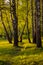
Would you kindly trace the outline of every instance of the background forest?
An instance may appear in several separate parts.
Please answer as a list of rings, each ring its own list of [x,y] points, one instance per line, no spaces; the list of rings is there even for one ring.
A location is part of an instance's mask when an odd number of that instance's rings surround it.
[[[43,0],[0,0],[0,65],[43,65]]]

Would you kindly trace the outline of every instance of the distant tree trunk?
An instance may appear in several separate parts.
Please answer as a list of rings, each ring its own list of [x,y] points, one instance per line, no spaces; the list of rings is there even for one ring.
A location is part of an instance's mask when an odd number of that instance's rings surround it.
[[[43,35],[43,0],[42,1],[42,37]]]
[[[9,22],[6,11],[5,12],[7,21],[10,33],[10,35],[9,33],[10,37],[10,38],[12,42],[12,32],[10,27]]]
[[[4,27],[4,29],[6,33],[7,38],[9,42],[9,43],[13,43],[12,42],[11,38],[10,38],[6,28],[4,22],[3,23],[2,11],[1,12],[1,17],[2,23]]]
[[[40,47],[38,48],[42,47],[41,42],[41,33],[40,22],[40,0],[35,0],[36,10],[36,41],[37,47]]]
[[[26,4],[27,9],[26,16],[27,27],[28,39],[31,44],[30,36],[30,32],[28,28],[28,0],[27,1],[27,6]]]
[[[32,14],[32,31],[33,43],[36,43],[36,35],[35,28],[36,30],[35,24],[36,20],[35,22],[35,9],[34,0],[31,0],[31,4]]]
[[[20,42],[22,42],[22,38],[23,34],[24,31],[26,26],[26,21],[25,24],[23,28],[22,32],[20,36]]]
[[[13,14],[14,18],[13,23],[14,35],[14,46],[18,46],[18,20],[16,12],[16,1],[14,0],[12,0],[12,2]]]

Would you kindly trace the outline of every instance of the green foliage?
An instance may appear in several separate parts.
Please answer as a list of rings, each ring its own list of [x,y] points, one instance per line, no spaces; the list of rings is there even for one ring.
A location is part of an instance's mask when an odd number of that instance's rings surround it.
[[[18,28],[20,31],[20,35],[21,33],[23,28],[26,21],[26,15],[27,9],[26,4],[27,6],[26,0],[19,0],[18,3],[19,4],[15,6],[19,8],[17,8],[18,22]],[[10,4],[10,0],[8,5],[8,1],[6,4],[5,1],[6,0],[2,0],[0,1],[1,5],[0,7],[2,8],[2,13],[3,11],[2,15],[3,13],[3,21],[5,25],[7,30],[9,33],[10,35],[9,26],[10,24],[11,31],[13,31],[13,29],[11,17],[10,6],[11,8]],[[30,35],[31,33],[32,25],[31,14],[31,5],[29,0],[28,3],[28,10],[30,10],[28,13],[29,14],[28,17],[28,24],[29,22],[28,27],[30,31]],[[0,29],[1,27],[0,34],[5,35],[4,33],[5,33],[2,23],[0,23]],[[26,28],[24,31],[26,32]],[[17,0],[16,0],[16,4],[17,2]],[[12,1],[11,4],[12,6]],[[1,14],[1,10],[0,12]],[[7,19],[6,17],[7,15]],[[1,20],[0,22],[2,22]],[[8,23],[9,20],[9,24]],[[3,4],[3,5],[2,6],[2,4]]]

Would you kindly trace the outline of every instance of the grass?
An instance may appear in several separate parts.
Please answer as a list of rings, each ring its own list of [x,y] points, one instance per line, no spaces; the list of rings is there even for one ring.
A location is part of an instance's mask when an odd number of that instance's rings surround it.
[[[23,43],[19,43],[19,46],[21,47],[13,47],[13,44],[9,44],[8,41],[0,41],[0,65],[43,65],[43,47],[39,49],[37,48],[35,44],[29,43],[28,44],[28,40],[23,40]]]

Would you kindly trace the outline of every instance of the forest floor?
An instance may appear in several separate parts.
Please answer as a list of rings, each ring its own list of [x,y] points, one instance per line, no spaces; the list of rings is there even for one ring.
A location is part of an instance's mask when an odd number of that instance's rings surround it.
[[[8,41],[0,41],[0,65],[43,65],[43,48],[42,46],[42,48],[37,48],[35,44],[31,43],[27,43],[29,42],[27,40],[23,40],[23,43],[19,43],[19,47],[13,47],[13,44],[8,43]],[[43,43],[42,45],[43,46]]]

